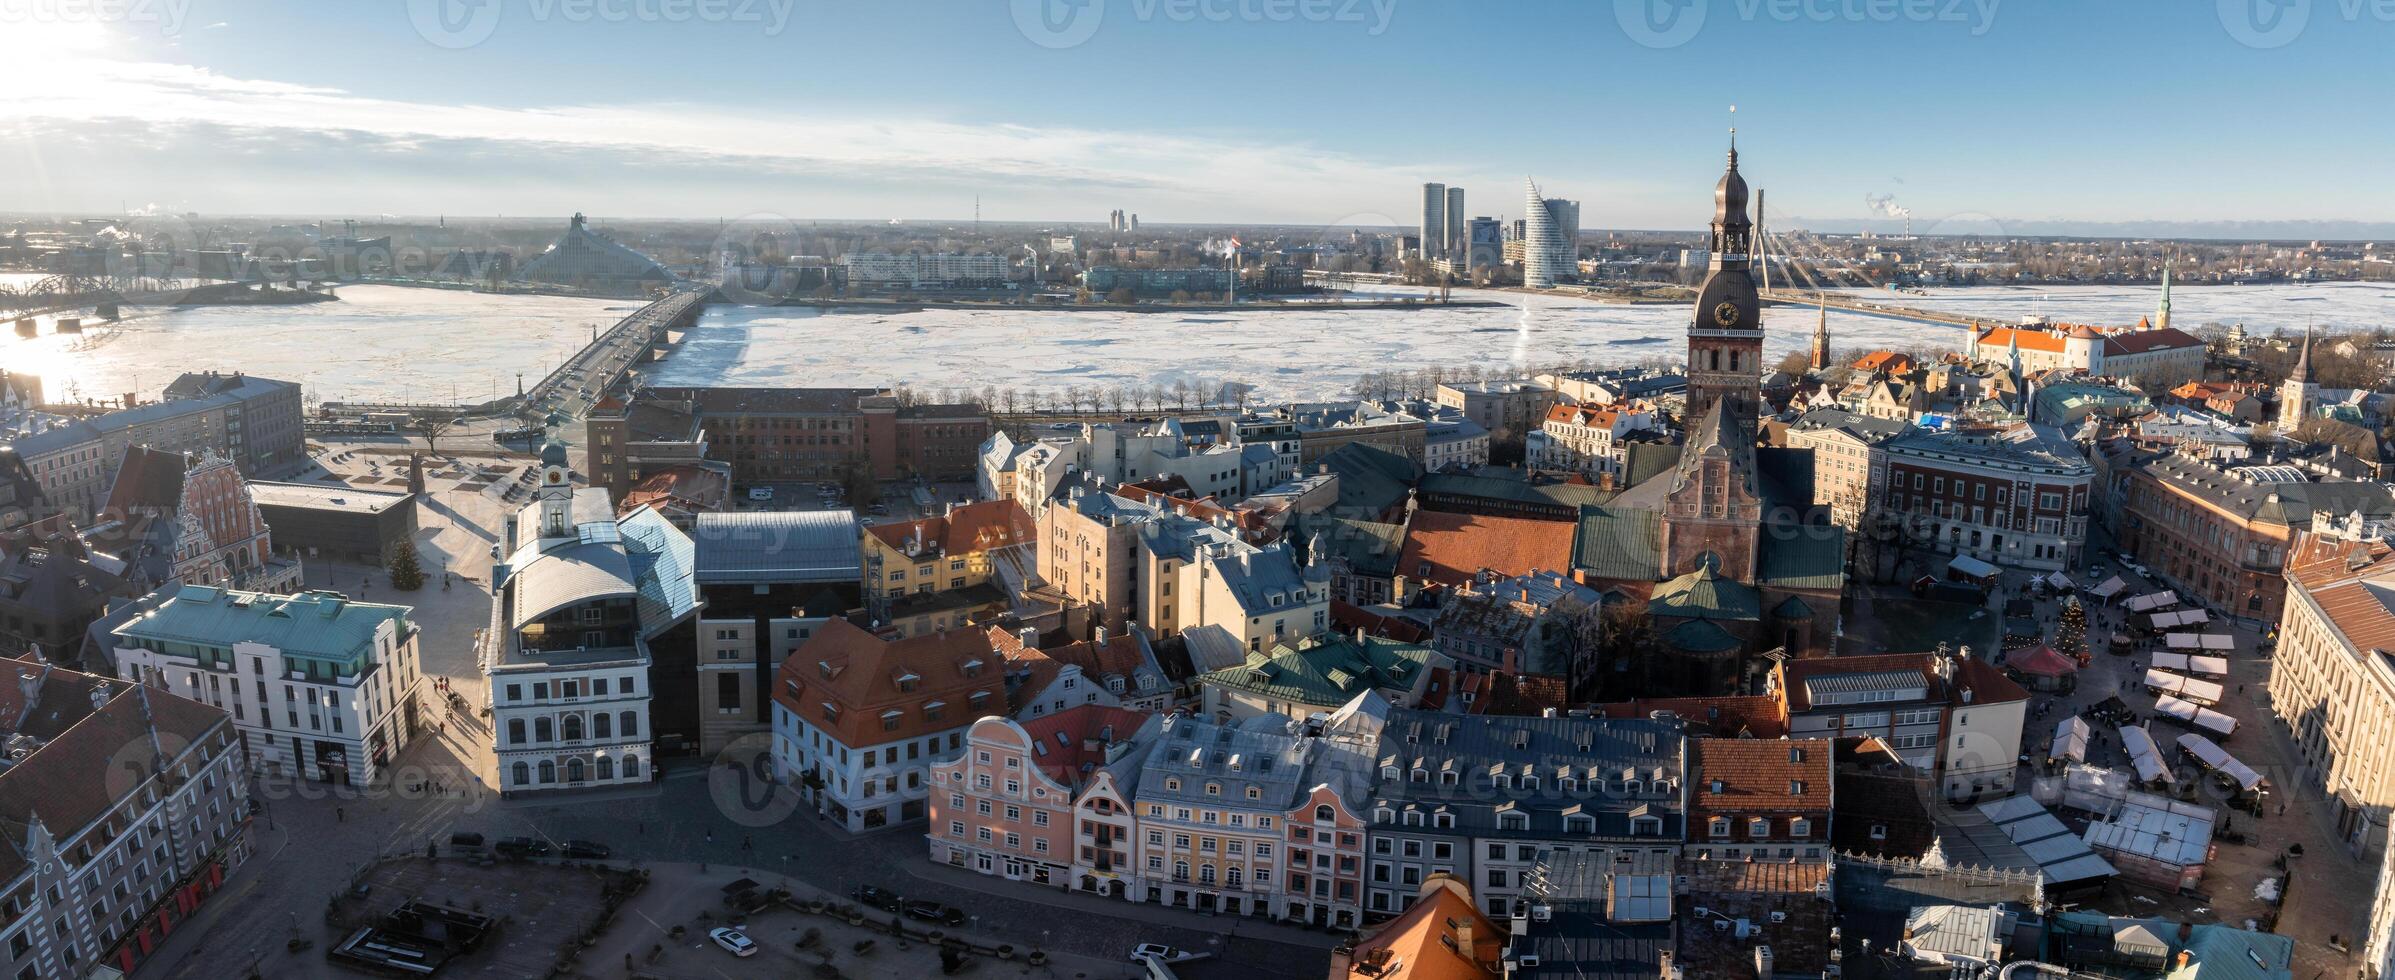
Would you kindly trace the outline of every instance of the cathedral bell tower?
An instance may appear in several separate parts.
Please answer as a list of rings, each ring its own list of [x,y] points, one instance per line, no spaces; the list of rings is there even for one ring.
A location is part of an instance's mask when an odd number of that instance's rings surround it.
[[[1758,291],[1750,271],[1753,227],[1747,215],[1748,187],[1739,172],[1734,133],[1726,171],[1716,186],[1716,206],[1709,243],[1711,255],[1708,274],[1699,292],[1688,334],[1688,385],[1685,418],[1691,422],[1702,418],[1715,400],[1725,401],[1725,412],[1743,425],[1751,425],[1760,413],[1763,336]]]

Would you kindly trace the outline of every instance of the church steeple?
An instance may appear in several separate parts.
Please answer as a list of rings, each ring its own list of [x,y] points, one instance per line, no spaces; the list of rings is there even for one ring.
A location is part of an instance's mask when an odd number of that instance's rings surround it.
[[[2166,329],[2170,328],[2171,302],[2170,298],[2171,276],[2171,266],[2167,261],[2161,273],[2161,292],[2153,324],[2156,329]]]
[[[2307,324],[2304,340],[2296,364],[2281,387],[2276,426],[2280,440],[2291,440],[2311,415],[2311,406],[2319,390],[2309,360],[2313,329]]]
[[[1818,300],[1816,325],[1812,338],[1810,365],[1811,371],[1820,372],[1827,370],[1829,360],[1829,339],[1826,322],[1826,294],[1817,294]]]
[[[1727,165],[1716,187],[1708,274],[1698,294],[1689,331],[1686,421],[1702,418],[1713,401],[1724,398],[1731,403],[1728,416],[1744,427],[1751,427],[1761,410],[1762,336],[1759,291],[1750,271],[1752,226],[1747,216],[1748,187],[1739,170],[1733,130]]]

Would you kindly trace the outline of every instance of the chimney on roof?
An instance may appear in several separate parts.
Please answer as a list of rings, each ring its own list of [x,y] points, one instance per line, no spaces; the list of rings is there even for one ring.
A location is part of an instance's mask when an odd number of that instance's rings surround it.
[[[1037,650],[1039,645],[1039,632],[1037,628],[1026,626],[1017,630],[1017,641],[1027,650]]]
[[[1477,916],[1470,912],[1451,920],[1454,924],[1454,936],[1458,951],[1467,961],[1477,962],[1474,952],[1475,932],[1474,923]]]
[[[38,702],[42,684],[41,675],[33,670],[22,670],[19,675],[18,682],[28,716]]]
[[[1093,644],[1102,646],[1108,641],[1108,634],[1106,628],[1101,624],[1094,627],[1093,636]]]
[[[109,682],[103,679],[95,682],[90,692],[91,704],[94,711],[102,710],[108,701],[111,693],[111,686]]]

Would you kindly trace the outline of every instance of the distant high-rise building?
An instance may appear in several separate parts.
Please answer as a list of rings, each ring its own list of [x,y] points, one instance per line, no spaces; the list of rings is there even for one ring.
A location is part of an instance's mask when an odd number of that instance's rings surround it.
[[[1136,231],[1139,229],[1139,216],[1134,212],[1127,217],[1127,230]]]
[[[1467,245],[1466,233],[1467,217],[1464,188],[1457,186],[1449,186],[1446,191],[1444,211],[1445,223],[1443,257],[1453,261],[1464,258]]]
[[[1579,224],[1579,204],[1572,200],[1544,198],[1535,182],[1526,178],[1526,214],[1523,238],[1524,284],[1534,288],[1543,288],[1575,279],[1577,274],[1575,241]]]
[[[1503,226],[1495,217],[1477,216],[1469,220],[1466,244],[1468,267],[1477,269],[1497,266],[1503,261]]]
[[[1427,182],[1422,185],[1422,208],[1419,235],[1421,257],[1427,260],[1440,255],[1445,241],[1447,193],[1443,183]]]

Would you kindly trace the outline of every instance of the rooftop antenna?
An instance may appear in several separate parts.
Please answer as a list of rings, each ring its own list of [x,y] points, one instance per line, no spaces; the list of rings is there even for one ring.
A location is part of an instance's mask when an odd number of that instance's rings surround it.
[[[974,202],[974,215],[973,230],[976,235],[980,233],[981,209],[980,195],[976,194]]]

